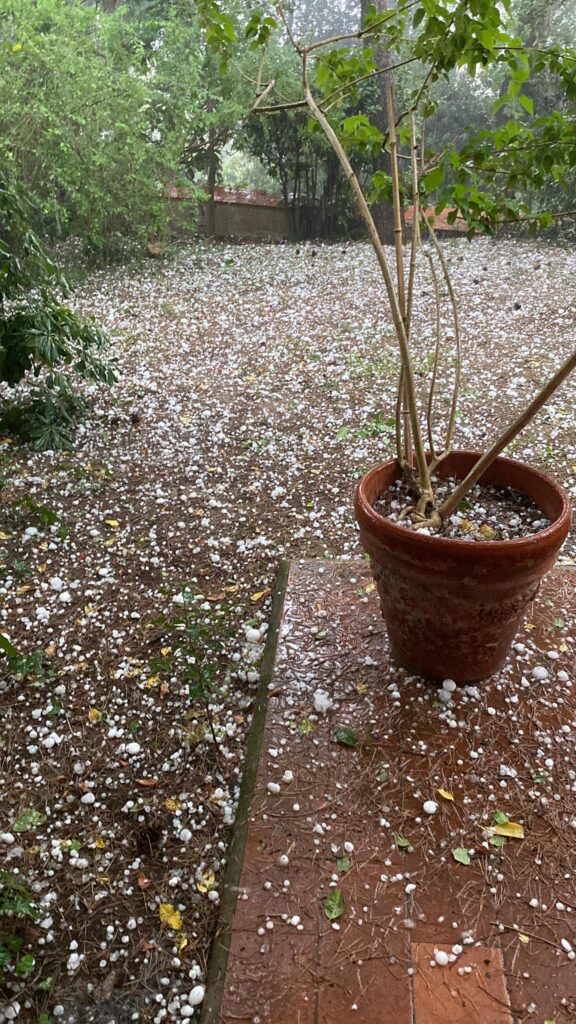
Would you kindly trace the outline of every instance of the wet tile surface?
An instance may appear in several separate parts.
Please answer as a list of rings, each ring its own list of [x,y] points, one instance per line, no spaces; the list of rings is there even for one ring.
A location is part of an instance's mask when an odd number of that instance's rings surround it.
[[[432,966],[435,944],[414,944],[413,951],[415,967],[414,982],[414,1013],[417,1024],[447,1024],[513,1024],[501,953],[499,949],[476,947],[467,950],[458,958],[458,962],[444,967]]]
[[[473,689],[459,688],[448,704],[437,688],[390,665],[385,632],[366,562],[314,562],[295,563],[291,568],[249,827],[221,1016],[222,1024],[334,1024],[351,1019],[363,1024],[464,1024],[554,1020],[559,1024],[576,1021],[576,969],[561,941],[576,945],[576,571],[556,568],[547,578],[502,673]],[[496,848],[488,840],[496,812],[524,825],[525,837]],[[470,997],[484,1015],[476,1018],[468,996],[481,975],[457,970],[484,955],[482,988],[490,995]],[[430,946],[449,950],[456,944],[463,947],[453,966],[429,968]],[[451,851],[467,850],[470,864],[457,863]],[[434,814],[425,814],[423,804],[431,799],[438,805]]]

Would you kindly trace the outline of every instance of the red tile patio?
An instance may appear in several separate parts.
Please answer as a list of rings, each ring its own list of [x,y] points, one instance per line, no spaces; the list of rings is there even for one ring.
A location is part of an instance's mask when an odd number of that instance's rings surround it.
[[[568,958],[567,942],[576,947],[576,621],[575,569],[564,567],[551,572],[528,616],[517,647],[502,673],[471,691],[459,689],[450,708],[438,700],[438,689],[390,665],[386,639],[366,562],[299,562],[290,568],[251,804],[247,820],[247,834],[222,1000],[209,1019],[225,1024],[504,1024],[576,1023],[576,962]],[[497,809],[525,826],[525,838],[494,849],[485,838]],[[339,890],[344,912],[335,920],[328,919],[329,897]],[[452,955],[454,962],[442,967],[434,962],[436,949]],[[537,683],[530,672],[535,665],[547,667],[548,679]],[[471,864],[456,863],[452,849],[468,849]],[[438,811],[430,816],[422,812],[424,800],[436,800]],[[228,942],[224,927],[216,946],[224,957]],[[437,794],[440,787],[453,795],[452,801]]]

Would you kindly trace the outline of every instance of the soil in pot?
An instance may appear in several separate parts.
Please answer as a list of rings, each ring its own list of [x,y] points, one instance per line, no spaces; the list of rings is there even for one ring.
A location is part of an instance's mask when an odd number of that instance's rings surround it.
[[[534,501],[520,491],[513,488],[478,483],[460,503],[455,513],[447,518],[441,527],[419,526],[415,531],[423,534],[446,537],[467,541],[487,541],[510,540],[535,534],[549,526],[550,521]],[[397,480],[373,503],[377,513],[409,529],[414,529],[408,518],[401,519],[402,514],[414,501],[408,487],[403,481]],[[439,480],[434,476],[433,482],[435,492],[439,505],[453,490],[459,481],[454,478]]]
[[[550,477],[515,460],[499,457],[480,480],[482,508],[487,500],[482,488],[511,489],[524,495],[526,515],[538,516],[533,522],[548,523],[526,536],[499,539],[498,544],[485,536],[471,544],[451,536],[436,536],[409,529],[380,514],[374,507],[378,499],[397,483],[401,474],[395,459],[372,469],[358,484],[355,503],[362,544],[369,555],[395,662],[410,671],[434,680],[450,678],[462,684],[476,682],[497,672],[502,666],[530,601],[536,596],[542,576],[552,567],[570,528],[571,510],[567,495]],[[480,456],[477,452],[455,451],[439,466],[438,475],[448,481],[450,477],[462,480]],[[516,504],[511,515],[519,516]],[[531,504],[538,510],[529,513]]]

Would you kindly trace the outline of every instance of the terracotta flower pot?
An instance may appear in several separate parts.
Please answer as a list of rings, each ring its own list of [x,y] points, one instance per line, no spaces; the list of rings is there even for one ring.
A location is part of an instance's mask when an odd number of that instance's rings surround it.
[[[358,484],[354,503],[362,544],[369,555],[390,640],[392,655],[397,664],[417,674],[434,679],[451,678],[461,683],[476,682],[498,671],[505,660],[526,608],[537,592],[543,575],[553,566],[571,524],[571,510],[567,495],[550,477],[513,459],[498,457],[482,478],[483,482],[512,487],[531,497],[551,522],[547,528],[532,536],[506,541],[469,542],[415,533],[386,519],[374,510],[373,503],[401,473],[395,458],[372,469]],[[453,451],[439,467],[438,476],[464,478],[480,456],[477,452]]]

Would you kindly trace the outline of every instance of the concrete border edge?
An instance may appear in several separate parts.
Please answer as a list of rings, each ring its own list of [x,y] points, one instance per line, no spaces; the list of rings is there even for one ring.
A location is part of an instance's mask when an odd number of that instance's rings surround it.
[[[290,567],[290,561],[284,560],[280,563],[275,581],[268,633],[260,671],[260,683],[255,703],[252,721],[247,739],[245,761],[235,825],[229,849],[219,919],[212,946],[206,980],[206,992],[200,1024],[218,1024],[225,983],[233,920],[236,907],[248,826],[248,818],[257,774],[261,744],[267,710],[268,686],[272,679]]]

